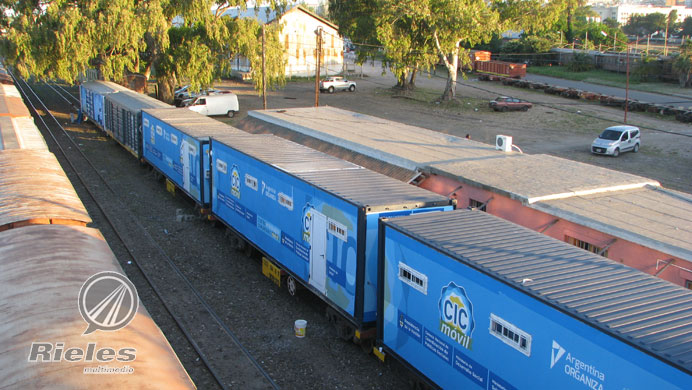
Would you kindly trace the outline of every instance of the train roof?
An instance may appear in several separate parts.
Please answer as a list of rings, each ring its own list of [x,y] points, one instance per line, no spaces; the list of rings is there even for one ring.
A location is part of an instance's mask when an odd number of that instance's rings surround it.
[[[103,271],[123,273],[108,245],[97,230],[83,227],[55,225],[36,225],[0,232],[0,304],[3,308],[0,326],[0,366],[3,372],[0,382],[0,388],[109,389],[113,388],[142,389],[156,388],[177,389],[195,389],[194,385],[166,339],[140,301],[137,313],[128,326],[116,331],[95,331],[86,335],[87,324],[80,314],[77,303],[81,287],[89,277]],[[108,364],[82,359],[69,363],[65,358],[49,362],[28,362],[33,343],[62,343],[65,349],[80,348],[84,351],[90,343],[95,343],[95,349],[108,348],[118,351],[123,348],[136,348],[136,359],[126,362],[113,361],[118,367],[129,366],[135,370],[131,374],[89,375],[84,373],[85,368]]]
[[[271,135],[247,135],[242,137],[232,136],[213,138],[213,142],[219,142],[265,163],[292,174],[301,179],[347,200],[370,211],[383,211],[389,209],[411,208],[446,205],[450,203],[449,199],[431,192],[402,182],[296,143]]]
[[[0,116],[0,150],[15,149],[36,149],[48,151],[48,148],[42,135],[34,122],[32,117],[20,117],[16,118]]]
[[[99,94],[105,94],[112,93],[120,91],[125,91],[130,90],[123,86],[113,82],[107,81],[93,80],[95,81],[90,81],[84,82],[80,84],[80,88],[86,89]]]
[[[386,224],[456,260],[493,277],[567,314],[687,372],[692,374],[692,291],[560,241],[480,211],[458,210],[444,213],[429,213],[387,220]]]
[[[30,117],[31,115],[22,98],[17,96],[9,95],[0,95],[0,116],[19,117]]]
[[[246,133],[229,125],[209,117],[190,110],[186,108],[177,108],[172,110],[171,109],[146,109],[142,111],[147,114],[192,137],[201,138],[206,138],[214,136],[224,136],[229,134],[236,135],[248,135]]]
[[[175,107],[159,100],[144,94],[129,90],[125,90],[117,93],[106,95],[105,99],[129,110],[136,111],[147,108],[152,108],[171,109]]]
[[[91,219],[68,178],[65,174],[55,156],[50,152],[43,150],[2,150],[0,154],[0,229],[8,227],[12,224],[23,223],[39,223],[44,224],[61,222],[87,224]]]

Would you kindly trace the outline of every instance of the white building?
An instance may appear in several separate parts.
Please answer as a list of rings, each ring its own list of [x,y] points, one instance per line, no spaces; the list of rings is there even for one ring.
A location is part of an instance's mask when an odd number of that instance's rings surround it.
[[[321,66],[320,71],[321,75],[328,75],[342,72],[344,60],[343,51],[344,46],[343,40],[339,35],[337,26],[325,19],[315,14],[303,6],[296,6],[282,15],[278,21],[284,25],[280,35],[280,41],[284,44],[286,64],[286,77],[294,76],[303,77],[315,75],[316,63],[316,50],[317,46],[316,31],[320,28],[322,32],[321,59]],[[232,12],[226,12],[232,16],[256,18],[261,23],[276,23],[276,14],[272,11],[267,12],[268,7],[261,7],[258,11],[249,9],[239,15]],[[232,60],[232,71],[242,74],[247,74],[250,69],[249,59],[239,56]]]
[[[602,4],[591,4],[591,9],[599,14],[602,20],[609,18],[617,20],[622,25],[626,24],[631,16],[636,15],[646,15],[654,13],[659,13],[667,15],[674,9],[677,10],[677,22],[681,22],[687,17],[692,15],[692,8],[687,8],[683,6],[663,6],[642,5],[628,4],[612,5]]]

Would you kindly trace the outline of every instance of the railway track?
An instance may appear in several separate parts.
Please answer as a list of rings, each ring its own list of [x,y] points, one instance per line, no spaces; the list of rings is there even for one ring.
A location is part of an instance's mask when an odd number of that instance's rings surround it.
[[[93,219],[102,221],[101,228],[110,229],[134,264],[191,347],[195,350],[213,380],[202,388],[278,389],[279,387],[197,289],[126,205],[120,199],[119,194],[82,151],[79,145],[62,126],[44,102],[46,96],[41,97],[27,82],[15,78],[15,82],[29,107],[35,115],[37,125],[43,131],[47,142],[58,157],[68,174],[77,179],[76,187],[81,186],[96,207],[89,210],[100,215]],[[79,100],[61,86],[47,85],[57,97],[73,107],[78,106]],[[133,268],[122,265],[129,270]]]

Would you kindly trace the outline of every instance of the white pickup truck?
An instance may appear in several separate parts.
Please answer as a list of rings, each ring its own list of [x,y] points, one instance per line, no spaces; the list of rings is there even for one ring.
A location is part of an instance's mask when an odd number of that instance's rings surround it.
[[[339,76],[333,76],[320,81],[320,91],[332,93],[336,90],[347,90],[351,92],[354,92],[356,88],[356,84],[354,81],[350,81]]]

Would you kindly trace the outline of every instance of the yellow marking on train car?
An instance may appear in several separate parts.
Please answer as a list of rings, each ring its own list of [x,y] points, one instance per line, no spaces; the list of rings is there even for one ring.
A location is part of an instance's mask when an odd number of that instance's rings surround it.
[[[174,183],[168,179],[166,179],[166,190],[173,195],[175,195],[175,191],[176,187]]]
[[[262,257],[262,271],[263,275],[273,281],[277,286],[281,287],[281,270],[271,262],[271,261],[264,257]]]
[[[383,351],[379,349],[381,348],[373,347],[373,353],[380,361],[384,362],[385,360],[386,355]]]

